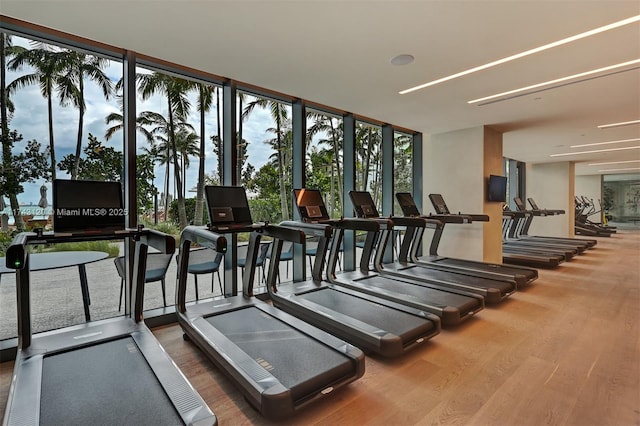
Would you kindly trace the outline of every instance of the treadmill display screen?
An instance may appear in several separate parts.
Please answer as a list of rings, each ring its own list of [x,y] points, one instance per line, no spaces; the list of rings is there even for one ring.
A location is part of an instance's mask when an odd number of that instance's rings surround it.
[[[415,203],[411,194],[409,193],[400,192],[396,194],[396,198],[402,210],[404,216],[413,217],[420,216],[420,213]]]
[[[361,218],[378,218],[379,214],[375,206],[375,204],[369,192],[365,191],[350,191],[349,195],[355,210],[357,216]]]
[[[53,183],[53,225],[55,233],[72,233],[98,231],[103,232],[121,230],[125,229],[125,211],[123,207],[121,184],[117,182],[74,180],[66,180],[56,179]]]
[[[225,225],[250,225],[253,223],[249,206],[245,191],[243,187],[229,186],[205,186],[205,194],[211,223],[216,226]]]
[[[324,220],[328,220],[329,216],[321,194],[319,190],[302,188],[304,189],[294,189],[294,200],[300,214],[302,221],[306,222]]]
[[[446,215],[450,214],[450,212],[441,194],[429,194],[429,197],[437,214],[441,214]]]

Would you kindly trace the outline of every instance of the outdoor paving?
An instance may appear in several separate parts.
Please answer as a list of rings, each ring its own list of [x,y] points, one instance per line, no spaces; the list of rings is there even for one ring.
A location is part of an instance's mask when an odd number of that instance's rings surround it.
[[[75,266],[66,268],[44,271],[31,272],[31,281],[32,331],[35,333],[67,326],[81,324],[85,322],[78,268]],[[86,265],[88,284],[91,302],[90,313],[92,321],[123,315],[118,310],[120,280],[115,267],[113,257]],[[0,340],[15,337],[17,333],[17,327],[15,275],[5,274],[0,277]],[[148,310],[163,307],[161,286],[159,281],[149,283],[145,286],[144,309]],[[220,295],[217,276],[212,293],[211,288],[211,274],[199,275],[198,284],[199,298],[204,299]],[[174,256],[166,275],[166,283],[167,305],[174,305],[177,270],[177,263]],[[195,300],[194,276],[189,273],[187,287],[187,301]],[[281,277],[285,277],[285,264],[281,268]],[[256,273],[256,283],[260,275]]]

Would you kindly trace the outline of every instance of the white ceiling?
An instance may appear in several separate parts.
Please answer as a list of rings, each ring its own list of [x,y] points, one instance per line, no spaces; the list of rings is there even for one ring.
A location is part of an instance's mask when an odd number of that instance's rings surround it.
[[[278,1],[132,0],[1,0],[0,13],[9,16],[298,97],[429,134],[440,133],[488,124],[504,131],[504,156],[528,162],[575,161],[577,174],[594,174],[600,168],[586,163],[640,159],[640,150],[550,158],[551,153],[640,145],[636,142],[571,150],[568,146],[640,137],[640,124],[601,131],[596,125],[640,119],[640,69],[633,70],[481,106],[467,105],[469,100],[626,61],[640,58],[640,24],[636,23],[409,94],[399,95],[397,91],[640,14],[640,1],[535,1],[513,0],[487,1],[379,1],[361,0],[323,1],[301,0]],[[405,66],[390,65],[389,58],[402,53],[413,54],[415,62]]]

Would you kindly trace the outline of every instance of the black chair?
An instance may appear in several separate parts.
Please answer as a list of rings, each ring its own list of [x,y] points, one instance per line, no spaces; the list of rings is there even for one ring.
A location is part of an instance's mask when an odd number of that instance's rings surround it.
[[[260,249],[257,257],[255,266],[260,268],[262,273],[261,281],[266,284],[266,270],[265,272],[267,254],[269,250],[271,244],[270,240],[265,242],[260,242]],[[238,247],[237,258],[237,266],[242,269],[242,273],[244,276],[244,269],[246,265],[246,257],[248,245],[243,245]]]
[[[195,283],[196,300],[199,300],[197,275],[212,273],[211,290],[213,294],[215,277],[217,275],[221,294],[223,294],[222,283],[219,271],[219,269],[222,263],[224,254],[222,253],[218,253],[206,248],[191,250],[189,254],[189,262],[187,272],[194,275]]]
[[[147,259],[145,279],[145,283],[160,281],[162,290],[164,307],[167,307],[166,298],[165,276],[169,266],[173,254],[157,253],[149,253]],[[119,302],[119,312],[121,309],[122,300],[124,288],[125,266],[124,256],[121,256],[114,259],[114,263],[118,274],[121,279]]]
[[[284,241],[282,247],[282,251],[280,257],[280,262],[286,262],[286,278],[288,278],[288,270],[289,262],[293,260],[293,246],[294,246],[292,242]],[[270,259],[270,250],[267,250],[266,258]],[[280,283],[280,276],[278,273],[278,279]]]

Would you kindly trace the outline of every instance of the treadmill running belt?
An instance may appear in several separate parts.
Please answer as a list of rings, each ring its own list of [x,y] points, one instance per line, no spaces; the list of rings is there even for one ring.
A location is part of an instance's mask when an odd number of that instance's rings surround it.
[[[404,295],[409,296],[409,300],[434,306],[439,308],[454,307],[459,309],[461,317],[470,312],[475,311],[480,305],[478,299],[449,292],[442,290],[436,290],[418,285],[414,284],[410,284],[381,277],[376,277],[375,279],[363,280],[362,282],[365,287],[368,286],[385,290],[395,293],[401,297]]]
[[[353,373],[353,365],[348,357],[298,331],[292,327],[254,307],[247,307],[241,309],[207,317],[205,319],[252,358],[267,371],[279,380],[285,386],[290,389],[294,400],[302,398],[322,389],[326,384],[341,380]]]
[[[131,337],[116,340],[43,357],[40,417],[40,425],[76,425],[171,424],[182,424],[182,421],[156,377]]]
[[[524,275],[530,278],[535,278],[535,271],[529,271],[517,268],[511,268],[507,265],[500,265],[500,267],[492,267],[490,265],[482,266],[481,267],[480,271],[485,271],[506,274]],[[469,263],[464,260],[460,259],[451,258],[435,259],[431,262],[464,267],[469,267]],[[475,268],[475,265],[470,267]]]
[[[433,322],[424,320],[426,318],[419,317],[372,302],[347,294],[326,288],[321,290],[311,292],[304,294],[304,299],[326,307],[336,311],[353,317],[363,322],[387,331],[401,337],[404,342],[414,340],[424,335],[425,331],[431,330],[435,327]]]
[[[431,278],[445,281],[467,285],[471,287],[490,288],[496,288],[500,290],[501,295],[508,294],[514,290],[514,285],[508,282],[472,276],[466,276],[459,274],[450,273],[443,271],[412,266],[408,268],[402,269],[398,268],[398,272],[403,274],[421,279],[427,279]]]

